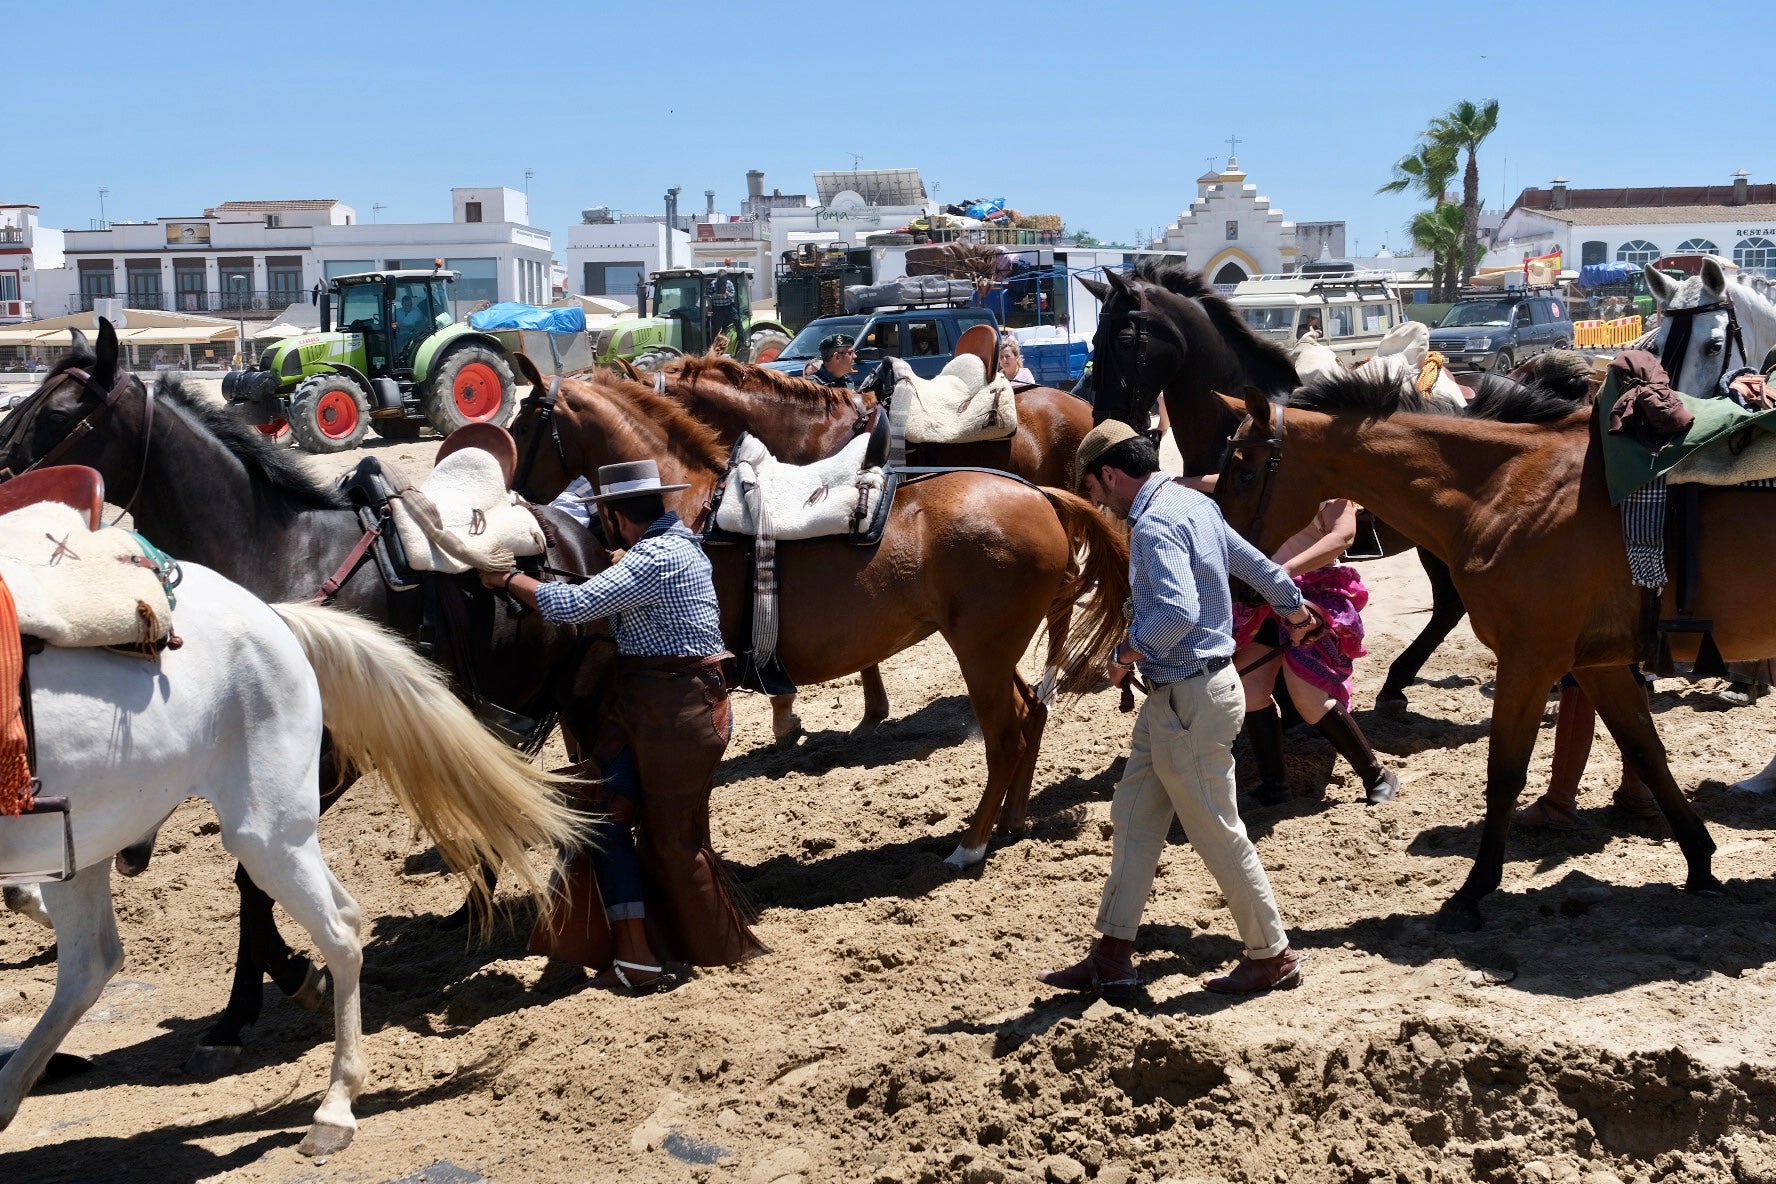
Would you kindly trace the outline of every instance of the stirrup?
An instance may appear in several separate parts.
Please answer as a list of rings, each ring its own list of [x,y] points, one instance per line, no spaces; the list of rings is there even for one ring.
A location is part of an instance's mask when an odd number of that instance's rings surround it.
[[[59,868],[0,873],[0,886],[16,886],[67,881],[73,877],[77,868],[68,798],[37,796],[31,807],[22,811],[19,818],[38,816],[46,814],[59,814],[61,818],[61,860]],[[32,785],[33,792],[41,787],[41,782],[33,778]]]
[[[641,990],[624,972],[625,968],[635,971],[651,973],[663,977],[664,971],[663,966],[632,963],[617,959],[612,962],[612,971],[624,988],[631,991]],[[648,981],[642,987],[652,987],[662,980],[658,977]]]

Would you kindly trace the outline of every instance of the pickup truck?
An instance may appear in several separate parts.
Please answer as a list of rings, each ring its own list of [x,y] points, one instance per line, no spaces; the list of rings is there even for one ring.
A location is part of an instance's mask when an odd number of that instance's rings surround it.
[[[977,323],[999,327],[991,309],[974,307],[918,307],[816,319],[804,327],[768,367],[786,373],[801,376],[810,361],[819,362],[819,342],[831,333],[845,333],[857,340],[857,382],[862,383],[887,356],[902,357],[920,377],[935,377],[953,357],[956,343],[964,331]]]

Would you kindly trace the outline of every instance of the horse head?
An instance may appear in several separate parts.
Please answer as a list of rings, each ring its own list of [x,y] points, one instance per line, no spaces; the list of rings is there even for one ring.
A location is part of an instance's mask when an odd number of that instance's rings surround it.
[[[0,466],[14,474],[24,472],[56,451],[78,426],[106,407],[120,376],[128,377],[120,368],[118,339],[110,320],[101,318],[96,348],[81,329],[71,330],[71,352],[47,373],[37,387],[0,424]],[[55,463],[84,464],[109,472],[121,471],[117,461],[132,465],[134,448],[124,448],[117,433],[92,432],[54,457]]]
[[[1152,285],[1107,269],[1105,282],[1082,278],[1082,283],[1103,303],[1093,343],[1093,423],[1118,420],[1145,432],[1168,378],[1176,372],[1189,352],[1188,342],[1165,315],[1153,315]]]
[[[1661,322],[1654,339],[1653,352],[1658,355],[1675,388],[1703,397],[1713,396],[1729,363],[1727,356],[1733,342],[1736,323],[1731,292],[1724,270],[1712,256],[1703,261],[1700,274],[1677,281],[1651,265],[1643,271],[1648,288],[1660,303]]]

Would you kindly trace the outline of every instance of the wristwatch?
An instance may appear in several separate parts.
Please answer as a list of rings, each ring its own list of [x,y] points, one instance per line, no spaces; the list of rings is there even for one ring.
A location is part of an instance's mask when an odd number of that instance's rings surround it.
[[[512,581],[517,575],[522,574],[516,568],[507,573],[502,584],[502,591],[509,594],[511,590],[510,586]]]

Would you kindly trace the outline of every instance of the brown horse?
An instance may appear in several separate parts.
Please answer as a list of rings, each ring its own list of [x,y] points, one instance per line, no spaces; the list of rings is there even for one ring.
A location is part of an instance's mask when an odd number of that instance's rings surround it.
[[[803,465],[833,455],[865,427],[878,404],[874,389],[835,388],[766,368],[712,355],[679,359],[654,374],[654,388],[718,430],[724,443],[731,445],[743,431],[753,434],[783,462]],[[1054,388],[1032,387],[1017,391],[1018,432],[1008,441],[952,445],[918,445],[910,460],[917,464],[1004,469],[1035,484],[1073,488],[1076,452],[1091,423],[1091,408],[1084,401]],[[877,668],[862,671],[865,711],[857,731],[866,734],[889,716],[889,703]],[[1066,614],[1050,619],[1049,664],[1037,694],[1046,702],[1053,694],[1057,662],[1069,624]],[[800,730],[793,712],[794,695],[773,697],[774,733],[781,742]]]
[[[1489,743],[1485,822],[1476,862],[1462,888],[1441,908],[1437,923],[1446,930],[1472,930],[1480,925],[1479,901],[1500,885],[1505,844],[1550,687],[1569,668],[1590,696],[1625,757],[1650,787],[1687,859],[1686,890],[1709,894],[1722,890],[1710,867],[1715,844],[1673,780],[1645,698],[1628,666],[1637,655],[1641,600],[1630,580],[1619,515],[1611,506],[1589,406],[1549,423],[1498,422],[1424,413],[1394,385],[1353,376],[1330,379],[1275,402],[1251,390],[1244,405],[1225,399],[1229,410],[1247,414],[1216,490],[1228,521],[1262,548],[1273,549],[1308,521],[1325,498],[1352,498],[1371,508],[1449,564],[1477,635],[1497,656],[1496,690]],[[1756,493],[1723,488],[1704,498],[1702,573],[1696,616],[1713,619],[1719,645],[1726,657],[1752,658],[1776,652],[1776,619],[1766,610],[1766,591],[1776,579],[1776,539]],[[1676,637],[1671,646],[1680,661],[1694,657],[1684,647]]]
[[[804,685],[853,674],[940,632],[957,657],[986,744],[988,782],[970,826],[948,862],[959,869],[981,861],[996,823],[1005,834],[1022,831],[1046,710],[1017,671],[1017,664],[1038,624],[1091,589],[1066,648],[1060,687],[1073,692],[1095,684],[1102,662],[1122,629],[1121,608],[1127,596],[1126,544],[1118,531],[1083,499],[1058,489],[1036,489],[1006,477],[962,471],[907,481],[900,485],[880,544],[863,548],[839,537],[777,544],[781,626],[777,652],[788,675]],[[715,430],[645,386],[613,375],[597,374],[564,381],[549,395],[539,381],[512,428],[521,456],[517,485],[524,494],[547,501],[574,479],[612,463],[653,458],[667,483],[688,483],[690,488],[667,499],[685,521],[700,529],[716,484],[727,468],[729,452]],[[752,593],[751,562],[744,547],[710,547],[725,636],[739,649]]]

